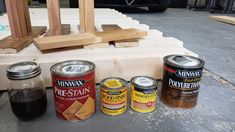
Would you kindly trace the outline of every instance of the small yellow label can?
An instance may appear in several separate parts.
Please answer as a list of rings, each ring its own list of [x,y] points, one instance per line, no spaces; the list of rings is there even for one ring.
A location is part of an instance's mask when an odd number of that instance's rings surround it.
[[[101,91],[100,95],[101,105],[101,111],[106,114],[109,115],[118,115],[122,114],[126,111],[127,107],[127,83],[124,79],[113,77],[109,78],[108,78],[101,81],[100,85]]]
[[[154,79],[150,77],[144,76],[136,76],[131,79],[131,108],[136,111],[138,112],[145,113],[151,112],[155,110],[156,106],[157,96],[157,81]]]

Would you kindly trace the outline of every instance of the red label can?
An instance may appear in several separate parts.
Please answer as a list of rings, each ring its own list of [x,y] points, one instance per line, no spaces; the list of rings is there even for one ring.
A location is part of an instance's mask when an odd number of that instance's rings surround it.
[[[63,120],[69,121],[71,122],[84,120],[92,116],[95,112],[95,98],[96,100],[95,91],[95,66],[92,62],[81,60],[73,60],[69,61],[59,62],[51,67],[52,83],[54,95],[54,99],[57,117]]]

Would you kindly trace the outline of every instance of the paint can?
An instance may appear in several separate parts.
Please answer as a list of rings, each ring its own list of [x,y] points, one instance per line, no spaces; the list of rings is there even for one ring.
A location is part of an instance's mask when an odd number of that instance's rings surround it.
[[[101,111],[106,114],[109,115],[120,115],[124,113],[126,111],[127,107],[127,82],[123,79],[115,77],[111,77],[101,81],[100,86],[101,90],[100,94],[101,106]]]
[[[136,76],[131,79],[131,108],[136,111],[142,113],[146,113],[154,111],[156,107],[157,95],[157,88],[158,84],[156,80],[153,78],[146,76]]]
[[[200,81],[203,73],[204,61],[195,57],[183,55],[171,55],[164,57],[164,69],[160,100],[170,107],[187,108],[192,108],[196,106],[197,102],[198,95],[199,93]]]
[[[95,88],[95,66],[92,62],[81,60],[68,60],[70,61],[65,61],[54,64],[51,68],[52,83],[54,95],[54,99],[57,117],[60,119],[71,122],[81,121],[87,119],[92,116],[95,112],[95,100],[96,98],[95,93],[96,95]]]

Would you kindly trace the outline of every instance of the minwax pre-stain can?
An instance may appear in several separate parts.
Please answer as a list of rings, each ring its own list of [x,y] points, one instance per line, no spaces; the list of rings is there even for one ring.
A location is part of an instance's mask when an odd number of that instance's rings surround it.
[[[197,102],[198,95],[199,93],[200,81],[203,73],[204,61],[195,57],[183,55],[171,55],[164,57],[164,69],[160,100],[170,107],[187,108],[191,108],[195,106],[196,106]]]
[[[68,60],[70,61],[65,61],[54,64],[51,68],[52,83],[54,95],[54,99],[56,111],[56,114],[58,118],[66,121],[73,122],[81,121],[87,119],[93,115],[94,115],[95,111],[95,103],[96,98],[95,93],[96,95],[95,88],[95,65],[91,62],[83,60]]]

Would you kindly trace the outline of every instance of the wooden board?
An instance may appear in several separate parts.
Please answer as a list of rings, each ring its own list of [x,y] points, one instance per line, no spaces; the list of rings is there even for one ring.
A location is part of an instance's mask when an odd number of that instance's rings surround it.
[[[99,31],[102,31],[101,25],[108,24],[118,24],[122,29],[131,28],[137,28],[143,30],[148,31],[148,35],[142,39],[139,40],[139,47],[125,48],[116,48],[112,45],[106,48],[80,49],[73,48],[69,50],[60,50],[57,52],[42,53],[32,44],[25,48],[17,54],[0,54],[1,61],[0,62],[0,71],[1,75],[0,82],[1,86],[0,89],[3,90],[7,88],[6,67],[14,63],[24,61],[34,61],[40,63],[42,71],[42,75],[44,78],[46,86],[51,86],[51,82],[50,67],[57,62],[68,60],[88,60],[94,62],[96,66],[96,82],[99,83],[103,79],[107,77],[114,76],[120,77],[125,79],[129,81],[134,76],[141,75],[145,75],[160,79],[162,78],[163,57],[170,54],[179,54],[186,55],[184,54],[195,56],[197,57],[198,55],[189,50],[185,49],[183,46],[183,42],[173,37],[163,37],[163,33],[158,30],[149,30],[149,25],[141,24],[137,21],[115,10],[111,9],[102,9],[95,9],[96,22],[96,26]],[[61,9],[61,13],[62,23],[71,23],[71,28],[72,34],[78,33],[77,27],[77,23],[79,18],[78,14],[77,9]],[[48,24],[47,17],[47,13],[46,9],[30,9],[30,14],[32,18],[32,24],[37,25],[39,24],[44,25]],[[4,15],[0,17],[0,22],[5,24],[8,16]],[[0,38],[1,36],[5,37],[5,35],[10,33],[0,33]]]
[[[138,39],[130,39],[128,40],[123,40],[111,42],[112,43],[114,44],[116,48],[120,48],[131,47],[137,47],[139,46]],[[102,25],[103,32],[104,31],[110,31],[122,29],[121,27],[116,24],[111,24],[113,25]]]
[[[225,23],[235,25],[235,17],[225,16],[209,16],[208,18],[212,20],[213,20]]]
[[[13,38],[10,36],[5,38],[1,40],[0,41],[0,54],[14,54],[20,51],[24,48],[28,46],[28,45],[32,43],[33,39],[33,38],[37,37],[43,33],[45,33],[47,29],[45,26],[43,27],[33,27],[32,32],[33,33],[29,33],[27,37],[21,38]]]
[[[53,36],[49,37],[40,38],[36,38],[34,39],[34,43],[38,48],[38,49],[42,51],[44,50],[48,50],[60,48],[69,47],[81,46],[90,44],[99,43],[103,43],[112,41],[130,39],[137,38],[141,38],[147,35],[147,32],[145,31],[140,30],[136,29],[125,29],[121,30],[117,30],[104,32],[97,32],[93,34],[91,33],[86,33],[74,35]]]

